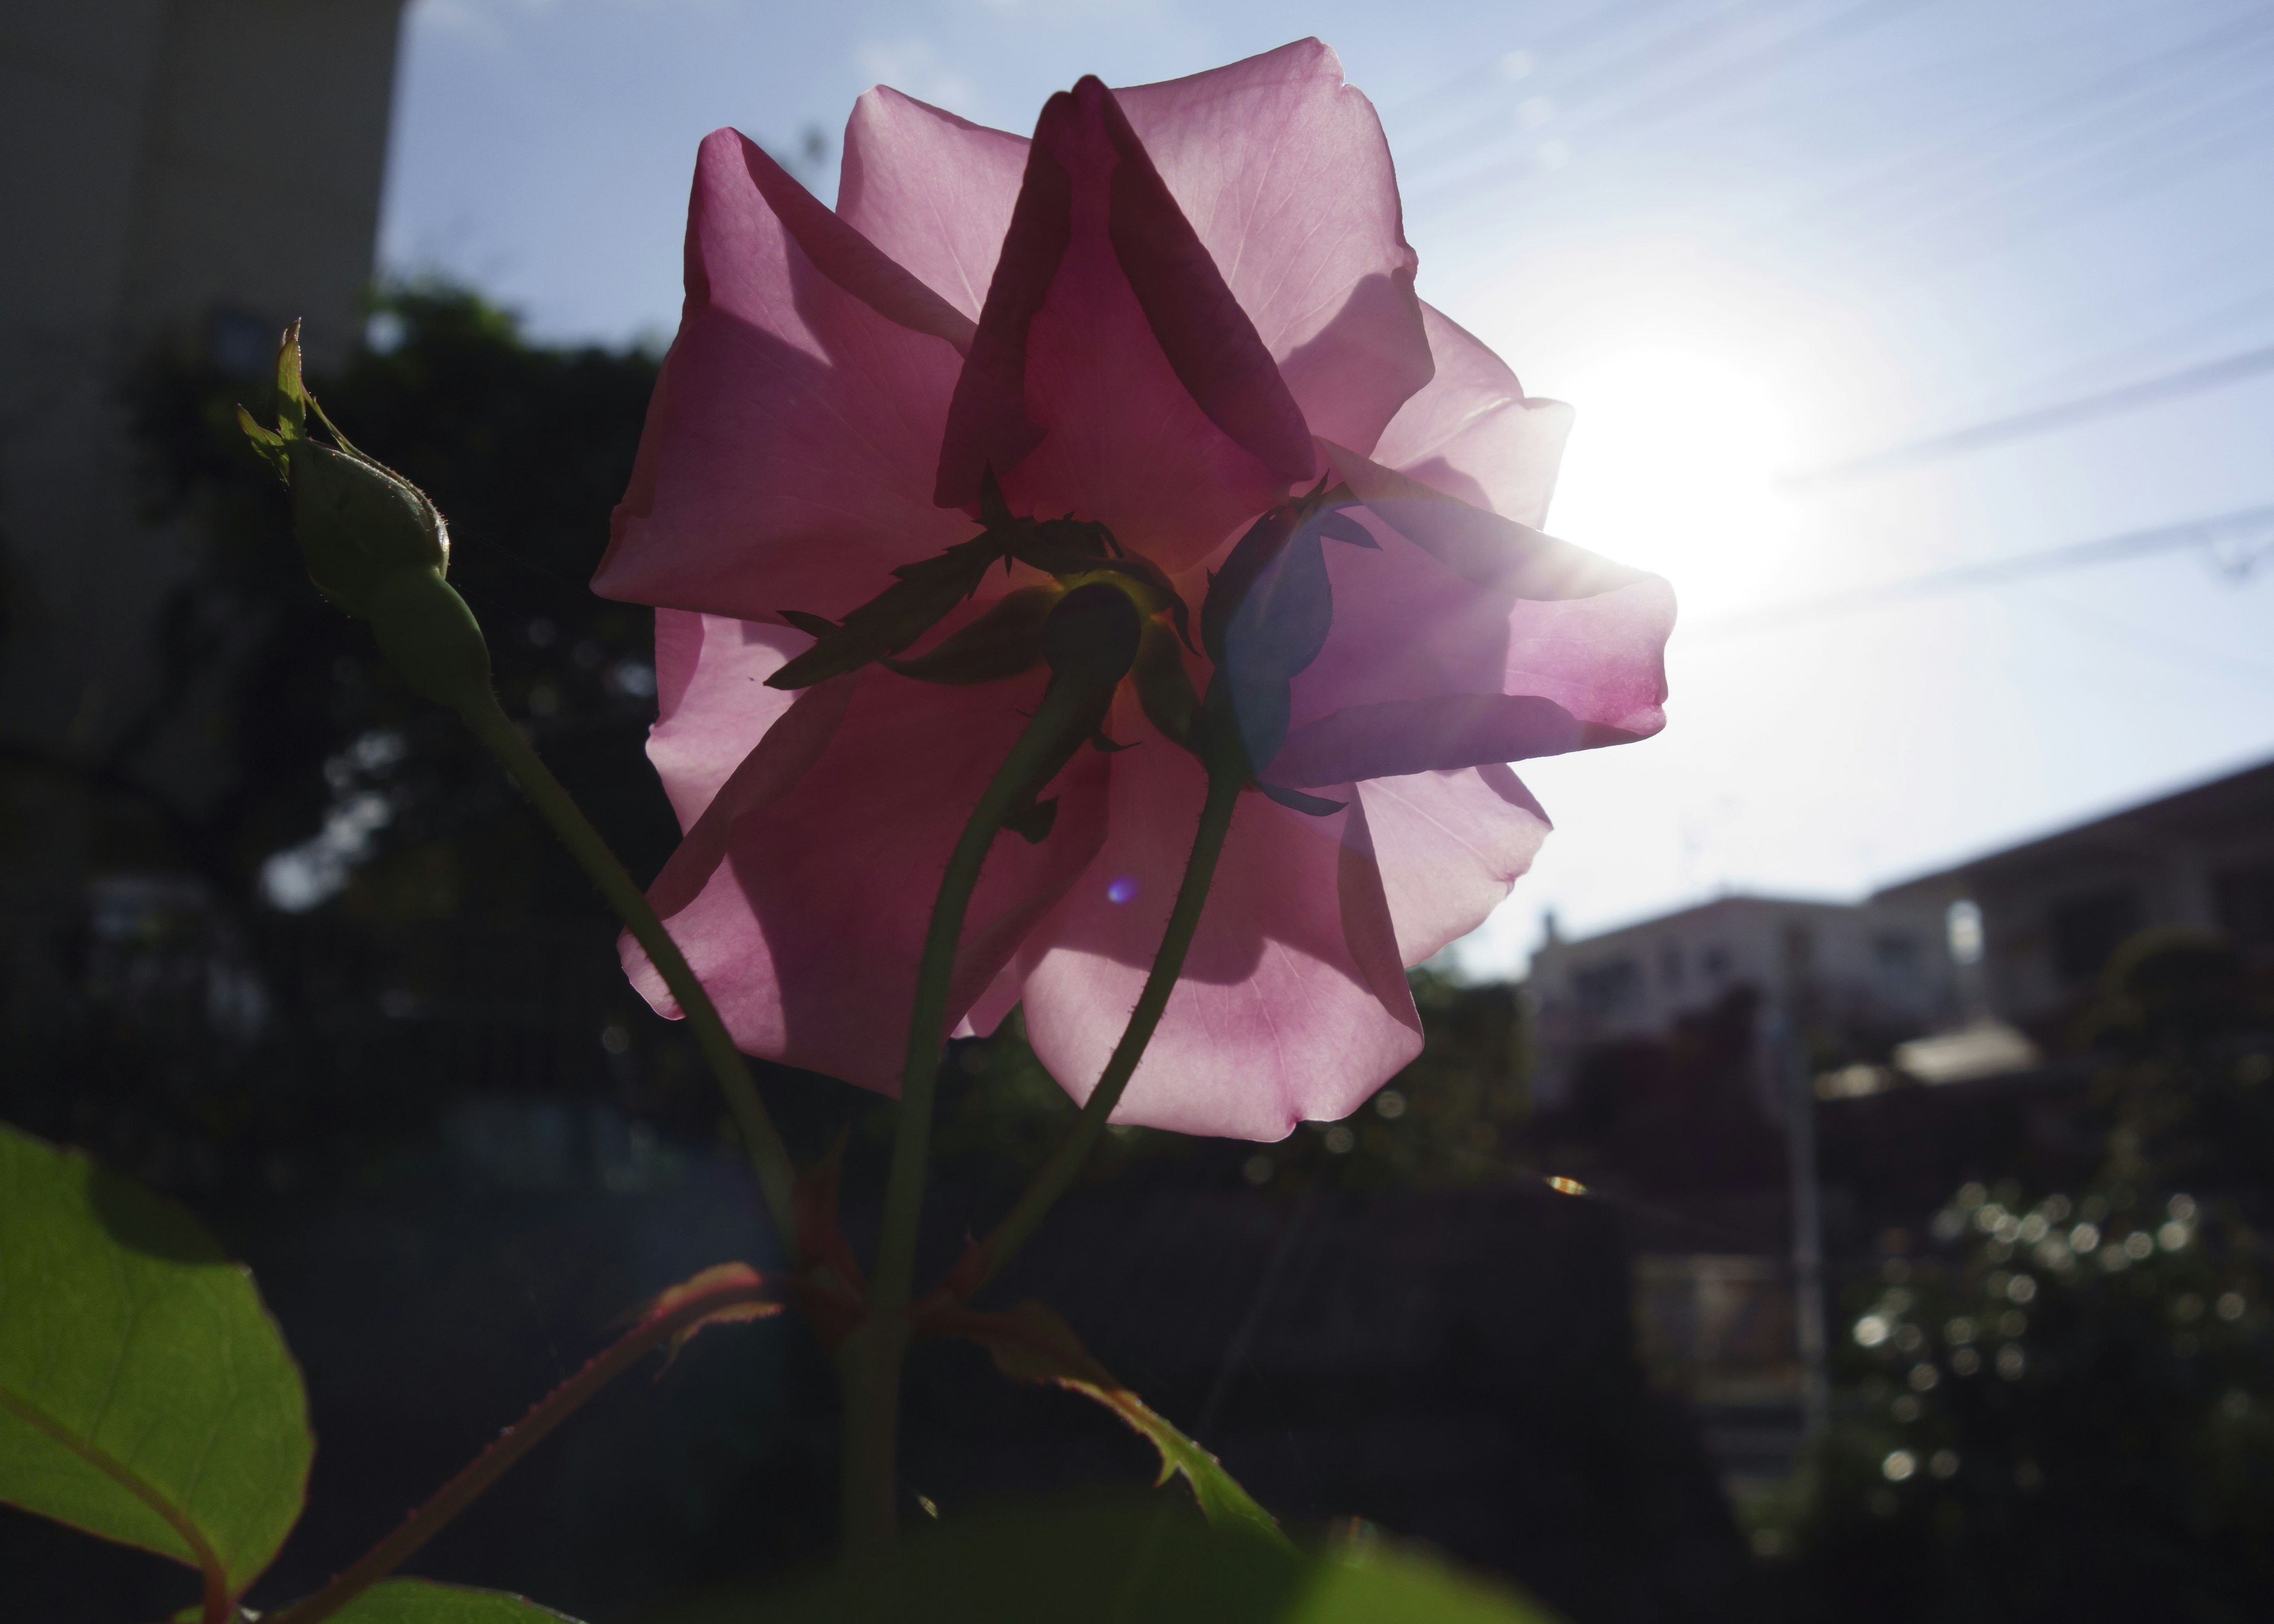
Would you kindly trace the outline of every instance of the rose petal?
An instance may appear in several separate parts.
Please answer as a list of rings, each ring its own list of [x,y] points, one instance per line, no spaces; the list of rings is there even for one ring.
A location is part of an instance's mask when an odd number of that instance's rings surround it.
[[[614,516],[612,540],[594,583],[604,597],[768,620],[787,607],[839,617],[888,585],[891,568],[968,536],[969,523],[930,502],[931,458],[960,361],[943,338],[915,331],[849,291],[812,257],[818,252],[840,277],[892,280],[801,207],[813,252],[791,230],[759,183],[772,162],[732,130],[706,138],[698,161],[688,232],[686,312],[658,382],[629,488]],[[924,290],[910,277],[898,289]]]
[[[1532,695],[1458,695],[1349,706],[1299,728],[1291,728],[1265,771],[1270,781],[1291,788],[1309,788],[1367,778],[1534,759],[1637,741],[1642,733],[1582,721],[1552,701]]]
[[[1449,568],[1476,583],[1525,598],[1551,600],[1582,598],[1615,590],[1642,578],[1643,573],[1475,505],[1445,494],[1412,477],[1383,466],[1347,448],[1321,440],[1321,449],[1345,485],[1376,515],[1429,553]]]
[[[1102,84],[1088,79],[1046,105],[971,353],[957,385],[941,454],[936,494],[942,505],[969,505],[991,467],[1016,512],[1074,515],[1107,523],[1123,543],[1172,573],[1197,560],[1315,466],[1315,450],[1297,441],[1302,417],[1262,345],[1166,192]]]
[[[806,635],[783,626],[662,608],[655,613],[654,639],[659,716],[649,734],[647,751],[683,830],[693,824],[724,782],[795,700],[795,694],[765,687],[765,679],[812,641]]]
[[[1113,1120],[1189,1132],[1269,1140],[1284,1137],[1301,1120],[1344,1117],[1419,1050],[1419,1033],[1361,804],[1326,818],[1311,818],[1249,794],[1242,797],[1185,971]],[[1160,942],[1205,794],[1204,773],[1193,759],[1143,728],[1141,745],[1114,758],[1110,830],[1097,861],[1022,947],[1019,958],[1028,1033],[1039,1058],[1077,1100],[1088,1097],[1119,1038]],[[1139,737],[1141,722],[1120,717],[1120,737]]]
[[[1431,348],[1412,287],[1418,258],[1403,236],[1401,210],[1390,154],[1371,102],[1344,80],[1342,64],[1331,48],[1311,38],[1200,75],[1114,92],[1163,181],[1271,356],[1314,433],[1364,451],[1372,448],[1386,424],[1432,376]]]
[[[1436,372],[1428,385],[1407,401],[1370,448],[1352,440],[1342,442],[1442,492],[1529,527],[1543,526],[1573,414],[1562,402],[1527,399],[1515,375],[1490,350],[1434,308],[1423,304],[1422,316]],[[1315,424],[1314,432],[1341,440]]]
[[[847,680],[847,708],[819,756],[787,785],[770,784],[732,817],[705,874],[668,866],[656,890],[660,902],[680,902],[665,921],[742,1049],[888,1093],[898,1092],[921,945],[941,874],[971,809],[1039,699],[1043,677],[969,688],[922,684],[873,668]],[[950,1027],[994,978],[1030,929],[1086,868],[1103,837],[1105,756],[1083,750],[1052,787],[1060,805],[1049,838],[1036,846],[1006,834],[993,846],[970,907],[951,985]],[[677,1013],[660,977],[629,937],[621,947],[632,981],[661,1012]],[[816,688],[800,704],[821,703]]]
[[[1372,779],[1356,786],[1374,838],[1376,859],[1404,964],[1418,964],[1476,928],[1504,898],[1530,865],[1550,829],[1547,816],[1516,776],[1504,764]]]
[[[847,126],[837,204],[837,214],[975,323],[1005,239],[1026,164],[1028,142],[1021,137],[973,124],[887,87],[877,86],[860,97]]]
[[[896,324],[945,340],[960,353],[967,352],[975,332],[975,320],[877,248],[857,228],[820,203],[764,150],[744,139],[741,149],[751,182],[807,259],[832,282]]]
[[[1282,750],[1265,770],[1272,781],[1299,787],[1525,758],[1647,736],[1664,726],[1664,645],[1675,619],[1672,590],[1658,576],[1639,576],[1613,591],[1555,602],[1531,601],[1467,579],[1364,509],[1359,510],[1379,547],[1327,547],[1334,622],[1321,655],[1293,683],[1290,730]]]

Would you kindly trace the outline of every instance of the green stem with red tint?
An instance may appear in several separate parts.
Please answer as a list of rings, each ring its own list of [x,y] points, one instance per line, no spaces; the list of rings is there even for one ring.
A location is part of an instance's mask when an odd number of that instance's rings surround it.
[[[1103,1132],[1161,1019],[1192,945],[1245,780],[1245,774],[1212,772],[1194,839],[1159,950],[1123,1034],[1073,1129],[993,1230],[968,1250],[941,1290],[958,1298],[968,1297],[987,1282],[1030,1237],[1046,1213],[1071,1185]]]
[[[965,918],[990,847],[1006,819],[1035,791],[1071,730],[1094,730],[1101,704],[1096,684],[1072,675],[1054,675],[1038,709],[975,807],[947,863],[923,944],[904,1062],[900,1106],[886,1187],[877,1262],[863,1320],[846,1338],[838,1353],[845,1402],[842,1449],[842,1532],[848,1561],[870,1557],[890,1542],[897,1524],[896,1471],[900,1373],[909,1337],[909,1312],[936,1079],[949,1019],[952,974]]]
[[[356,1597],[395,1570],[534,1447],[607,1384],[652,1350],[697,1328],[705,1320],[746,1304],[773,1303],[773,1285],[754,1275],[698,1289],[665,1312],[654,1314],[588,1363],[532,1408],[521,1422],[508,1429],[425,1505],[318,1592],[269,1617],[267,1624],[319,1624],[347,1606]]]
[[[641,889],[503,710],[486,682],[455,705],[473,733],[501,763],[594,883],[655,966],[688,1021],[734,1118],[772,1220],[792,1268],[801,1260],[792,1202],[796,1174],[787,1150],[764,1103],[748,1066],[706,991]]]

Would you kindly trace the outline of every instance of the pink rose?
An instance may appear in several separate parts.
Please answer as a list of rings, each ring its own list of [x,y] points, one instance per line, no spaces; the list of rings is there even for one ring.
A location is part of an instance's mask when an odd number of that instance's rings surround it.
[[[1356,497],[1275,559],[1229,635],[1226,674],[1262,695],[1240,718],[1261,780],[1309,812],[1245,793],[1181,983],[1115,1118],[1193,1132],[1276,1139],[1300,1120],[1344,1117],[1419,1051],[1422,1036],[1404,972],[1475,926],[1525,870],[1549,825],[1506,763],[1643,737],[1661,727],[1668,586],[1539,534],[1570,413],[1525,397],[1511,372],[1465,332],[1418,300],[1390,158],[1374,111],[1324,45],[1310,40],[1193,78],[1115,92],[1089,78],[1045,106],[1031,143],[877,88],[849,120],[835,213],[732,130],[704,141],[689,207],[685,308],[596,589],[656,609],[660,714],[649,749],[687,834],[651,893],[742,1048],[885,1091],[896,1090],[921,940],[947,852],[1043,688],[1043,672],[976,686],[935,686],[874,665],[792,695],[765,681],[812,641],[783,611],[843,616],[892,584],[892,571],[973,536],[983,475],[991,467],[1014,514],[1097,521],[1200,605],[1209,577],[1258,516],[1328,477]],[[1157,947],[1204,795],[1200,763],[1154,730],[1126,682],[1108,721],[1120,752],[1081,751],[1055,781],[1056,820],[1040,843],[1000,837],[973,901],[956,967],[952,1008],[983,1032],[1020,1003],[1038,1056],[1079,1097],[1103,1068]],[[1023,567],[990,580],[940,630],[965,626],[999,593],[1043,579]],[[659,1009],[677,1012],[650,964],[627,939],[627,968]]]

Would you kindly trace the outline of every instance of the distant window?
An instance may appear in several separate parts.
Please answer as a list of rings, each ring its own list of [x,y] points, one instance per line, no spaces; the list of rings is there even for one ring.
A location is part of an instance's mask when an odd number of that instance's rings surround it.
[[[2097,978],[2116,947],[2142,927],[2142,920],[2139,900],[2131,888],[2118,886],[2073,894],[2054,901],[2049,914],[2056,971],[2064,981],[2074,985]]]
[[[1905,933],[1886,933],[1876,936],[1873,942],[1873,953],[1876,963],[1883,973],[1894,977],[1907,977],[1916,974],[1921,959],[1919,943],[1915,936]]]
[[[2214,876],[2213,887],[2220,924],[2248,946],[2274,946],[2274,861],[2221,871]]]
[[[1709,980],[1719,982],[1728,978],[1732,966],[1732,957],[1729,949],[1725,945],[1716,944],[1708,947],[1703,956],[1703,967]]]
[[[1683,974],[1683,957],[1680,946],[1670,944],[1661,948],[1660,959],[1660,974],[1662,984],[1670,989],[1681,988]]]
[[[1816,948],[1815,936],[1811,927],[1803,923],[1793,923],[1787,926],[1783,933],[1783,945],[1788,969],[1796,974],[1804,974],[1812,967]]]
[[[1979,963],[1984,954],[1984,931],[1983,914],[1978,905],[1969,899],[1961,899],[1951,904],[1947,911],[1946,923],[1947,948],[1951,958],[1956,964],[1969,966]]]
[[[1574,989],[1579,1007],[1584,1015],[1598,1019],[1615,1018],[1632,1011],[1639,1003],[1642,980],[1637,964],[1633,960],[1621,959],[1578,971],[1574,977]]]

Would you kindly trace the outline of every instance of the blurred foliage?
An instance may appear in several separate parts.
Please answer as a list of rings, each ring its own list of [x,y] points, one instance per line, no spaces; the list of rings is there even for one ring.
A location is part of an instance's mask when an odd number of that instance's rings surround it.
[[[2113,961],[2086,1026],[2104,1061],[2097,1101],[2111,1125],[2107,1162],[2084,1191],[2027,1196],[2015,1183],[1965,1185],[1932,1221],[1933,1249],[1916,1258],[1892,1258],[1845,1293],[1834,1371],[1841,1385],[1841,1417],[1789,1500],[1762,1507],[1761,1546],[1788,1553],[1793,1617],[1952,1620],[2136,1616],[2209,1620],[2253,1619],[2274,1588],[2274,1314],[2268,1304],[2263,1230],[2274,1180],[2274,1020],[2230,943],[2167,930],[2136,938]]]
[[[349,908],[375,919],[558,910],[589,914],[584,885],[556,883],[550,842],[521,838],[536,828],[451,716],[415,698],[377,657],[367,632],[315,596],[290,539],[286,504],[273,475],[247,452],[233,413],[240,401],[260,417],[274,410],[270,381],[235,378],[195,357],[160,356],[144,374],[135,406],[154,511],[192,518],[206,545],[202,566],[173,598],[162,635],[172,683],[161,704],[200,706],[199,733],[230,783],[216,805],[175,807],[173,821],[204,834],[186,853],[210,876],[242,889],[274,853],[314,836],[360,796],[381,795],[388,809],[355,865]],[[532,732],[636,869],[657,867],[676,835],[651,774],[624,772],[623,746],[636,748],[652,708],[651,629],[648,611],[594,598],[586,584],[607,543],[609,513],[628,478],[657,364],[644,352],[553,349],[523,342],[511,317],[463,290],[418,287],[381,296],[373,322],[384,342],[359,349],[343,371],[310,380],[330,411],[372,454],[419,484],[448,515],[453,543],[449,577],[484,620],[502,701]]]
[[[1719,1187],[1774,1187],[1782,1180],[1785,1152],[1781,1132],[1763,1112],[1755,1079],[1761,996],[1741,986],[1704,1008],[1680,1014],[1666,1035],[1603,1041],[1588,1047],[1579,1057],[1568,1105],[1540,1123],[1536,1138],[1557,1171],[1649,1193],[1653,1200]]]
[[[164,677],[148,707],[101,760],[12,757],[4,763],[11,805],[45,807],[51,837],[84,829],[92,904],[82,916],[49,921],[41,995],[11,989],[8,1034],[18,1060],[0,1090],[0,1109],[41,1132],[83,1144],[163,1188],[284,1190],[363,1168],[427,1135],[445,1101],[478,1088],[598,1101],[702,1138],[714,1131],[715,1106],[678,1033],[648,1015],[614,964],[614,924],[579,872],[452,715],[412,695],[377,656],[368,631],[322,601],[308,581],[289,533],[286,495],[234,425],[236,405],[270,412],[272,387],[187,352],[154,356],[130,389],[152,521],[173,525],[192,545],[158,631]],[[586,584],[607,543],[609,510],[628,479],[657,365],[647,352],[531,344],[507,314],[462,290],[416,286],[379,298],[370,342],[312,387],[359,443],[426,489],[449,518],[451,575],[487,628],[501,697],[636,873],[653,873],[676,840],[676,824],[641,751],[655,691],[649,612],[595,598]]]

